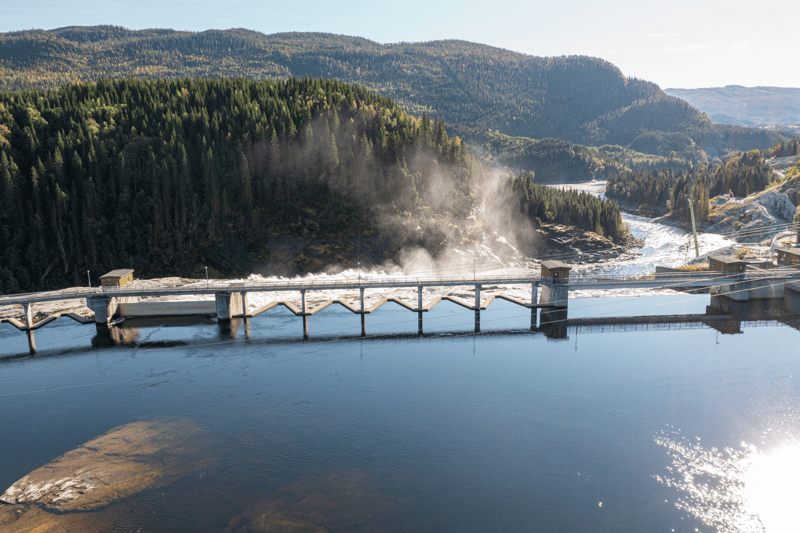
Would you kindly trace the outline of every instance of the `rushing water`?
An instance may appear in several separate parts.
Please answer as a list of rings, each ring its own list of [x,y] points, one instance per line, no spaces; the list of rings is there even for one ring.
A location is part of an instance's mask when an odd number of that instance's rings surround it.
[[[632,275],[652,273],[654,265],[673,267],[684,264],[696,256],[690,232],[680,228],[655,222],[648,218],[630,214],[623,213],[623,222],[629,226],[632,234],[636,237],[645,239],[645,248],[638,250],[640,257],[631,260],[593,265],[581,268],[580,271],[597,272],[609,272]],[[701,254],[707,254],[716,250],[732,245],[735,241],[716,234],[699,232],[698,237],[698,245]],[[594,181],[590,182],[557,186],[557,187],[587,192],[605,198],[606,181]]]
[[[417,314],[389,304],[366,318],[369,337],[360,340],[360,318],[334,306],[310,318],[311,341],[301,341],[301,320],[279,308],[225,328],[209,319],[127,321],[126,342],[112,347],[100,342],[93,327],[60,320],[36,332],[39,357],[7,358],[27,352],[26,336],[5,323],[0,330],[0,399],[4,407],[0,435],[0,491],[52,460],[113,429],[147,423],[184,428],[155,458],[172,469],[167,482],[126,495],[92,512],[36,515],[54,525],[80,518],[85,531],[551,531],[794,532],[800,491],[800,332],[778,321],[741,324],[741,334],[725,334],[701,323],[689,326],[574,328],[550,337],[529,330],[530,311],[499,300],[481,315],[482,334],[473,334],[473,313],[446,302],[425,314],[425,336],[416,337]],[[710,297],[675,293],[661,296],[576,299],[570,302],[569,317],[704,313]],[[632,273],[682,259],[685,233],[626,215],[634,233],[648,238],[643,255],[620,266]],[[14,531],[36,507],[14,506],[14,517],[0,504],[0,529]]]

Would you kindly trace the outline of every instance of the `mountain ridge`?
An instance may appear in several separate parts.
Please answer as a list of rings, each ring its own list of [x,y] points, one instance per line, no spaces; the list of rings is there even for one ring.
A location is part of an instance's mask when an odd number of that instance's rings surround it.
[[[749,87],[738,85],[729,85],[722,87],[714,87],[690,89],[674,88],[666,88],[663,92],[683,99],[704,112],[717,122],[749,127],[777,126],[788,127],[792,126],[800,132],[800,88],[763,86]]]
[[[111,26],[84,27],[72,26],[55,30],[34,30],[0,34],[0,89],[56,88],[67,83],[108,78],[246,77],[252,79],[277,79],[308,76],[334,79],[366,87],[392,99],[413,115],[427,114],[454,124],[535,139],[556,138],[588,146],[616,145],[642,152],[703,162],[735,150],[766,148],[785,138],[778,133],[713,125],[709,117],[682,100],[665,94],[655,83],[627,76],[609,61],[585,56],[536,57],[477,43],[455,40],[382,44],[364,38],[323,33],[291,32],[268,35],[250,30],[210,30],[203,32],[184,32],[164,29],[134,30]]]

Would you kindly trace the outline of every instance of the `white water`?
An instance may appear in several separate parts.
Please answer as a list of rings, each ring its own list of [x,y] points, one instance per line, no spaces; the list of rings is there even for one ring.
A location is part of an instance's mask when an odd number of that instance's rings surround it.
[[[635,237],[645,239],[645,247],[636,251],[641,255],[633,259],[575,267],[575,271],[586,274],[617,274],[634,276],[652,273],[656,266],[674,267],[685,264],[696,256],[690,232],[676,227],[655,222],[649,218],[623,213],[623,222],[629,225],[631,232]],[[716,234],[706,233],[698,233],[698,243],[701,256],[736,243],[735,241]],[[583,191],[605,198],[606,181],[592,181],[586,183],[555,185],[556,188]],[[640,294],[654,294],[654,291],[624,291],[625,295]],[[600,296],[588,291],[581,291],[574,296]]]
[[[647,218],[623,213],[623,221],[628,224],[634,236],[645,239],[645,247],[637,251],[640,255],[632,259],[574,266],[573,272],[581,274],[610,274],[634,276],[652,273],[657,265],[673,267],[684,264],[695,256],[689,233],[682,229],[654,222]],[[413,258],[414,269],[391,266],[369,270],[348,269],[334,275],[324,273],[302,276],[304,280],[338,280],[377,279],[438,276],[471,277],[474,271],[478,276],[521,274],[537,275],[540,267],[530,261],[504,262],[494,254],[486,244],[476,244],[470,252],[455,250],[456,254],[464,258],[463,264],[444,267],[437,265],[424,254],[418,258]],[[249,293],[248,306],[251,311],[277,300],[300,302],[300,292],[283,292],[279,293]],[[472,287],[429,287],[423,290],[423,301],[427,302],[439,295],[457,296],[471,302],[475,299]],[[338,298],[357,304],[360,293],[356,290],[314,291],[308,294],[309,307],[313,307],[313,303]],[[571,298],[610,296],[639,296],[672,292],[646,289],[628,289],[610,293],[606,291],[576,291],[570,294]],[[715,234],[699,233],[698,238],[701,255],[736,243],[731,240]],[[522,299],[530,299],[530,287],[517,285],[483,287],[482,296],[501,293]],[[585,191],[604,198],[605,181],[594,181],[580,184],[555,185],[560,188]],[[416,304],[417,288],[394,289],[391,295]],[[381,289],[365,291],[365,303],[367,307],[386,295]],[[242,282],[286,281],[281,278],[252,275]],[[497,236],[498,242],[505,242],[502,236]]]

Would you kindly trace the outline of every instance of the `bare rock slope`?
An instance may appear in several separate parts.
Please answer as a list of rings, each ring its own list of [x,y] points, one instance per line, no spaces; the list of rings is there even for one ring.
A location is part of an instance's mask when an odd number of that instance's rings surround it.
[[[738,198],[725,194],[711,199],[709,218],[704,227],[705,231],[717,233],[737,232],[736,239],[745,242],[753,242],[762,240],[774,235],[777,229],[784,225],[792,223],[797,208],[796,204],[800,195],[800,176],[787,175],[791,163],[797,164],[796,157],[775,159],[768,161],[781,178],[780,182],[766,190],[744,198]],[[795,160],[787,162],[787,158]]]
[[[188,468],[193,470],[196,461],[189,460],[191,447],[187,442],[200,431],[191,421],[167,422],[137,422],[118,427],[72,450],[24,476],[5,491],[0,500],[7,504],[35,504],[52,511],[90,511],[146,489],[164,485],[176,479]]]

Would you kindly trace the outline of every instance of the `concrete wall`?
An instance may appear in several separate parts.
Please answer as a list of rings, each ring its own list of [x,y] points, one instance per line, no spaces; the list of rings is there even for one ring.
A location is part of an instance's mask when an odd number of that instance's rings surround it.
[[[216,314],[216,301],[142,301],[134,303],[123,303],[118,305],[118,312],[121,317],[144,317],[167,316],[208,315]]]
[[[740,282],[729,285],[717,286],[710,289],[711,296],[725,296],[733,301],[744,302],[751,300],[782,298],[784,297],[784,289],[786,284],[780,280],[758,280],[756,281]]]

